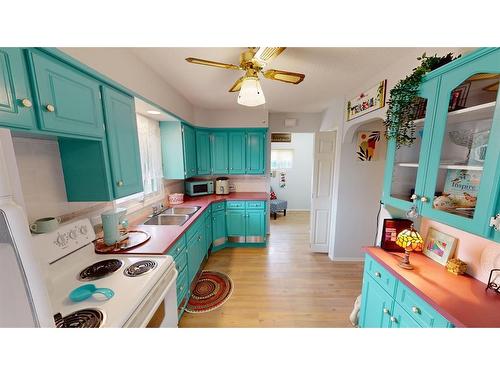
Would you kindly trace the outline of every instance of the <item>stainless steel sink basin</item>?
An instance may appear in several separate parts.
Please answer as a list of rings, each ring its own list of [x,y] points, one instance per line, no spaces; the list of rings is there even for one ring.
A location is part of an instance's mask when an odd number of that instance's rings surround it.
[[[144,221],[144,225],[171,225],[182,226],[190,217],[189,215],[183,214],[159,214],[161,215],[154,216],[150,218],[145,222]]]
[[[163,214],[167,214],[169,215],[174,214],[187,215],[191,215],[198,211],[201,207],[199,206],[192,206],[190,207],[173,207],[169,208],[162,213]]]

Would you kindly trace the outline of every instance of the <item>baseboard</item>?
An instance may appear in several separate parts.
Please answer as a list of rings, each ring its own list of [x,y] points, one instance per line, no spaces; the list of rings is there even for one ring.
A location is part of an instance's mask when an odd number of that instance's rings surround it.
[[[310,212],[310,209],[287,209],[287,212]]]
[[[364,257],[330,257],[331,260],[334,261],[354,261],[364,261]]]

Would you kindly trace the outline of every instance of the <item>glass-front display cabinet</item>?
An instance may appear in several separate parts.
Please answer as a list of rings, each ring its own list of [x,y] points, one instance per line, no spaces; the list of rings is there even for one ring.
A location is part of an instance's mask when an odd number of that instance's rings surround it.
[[[447,69],[439,69],[444,73],[432,72],[422,85],[422,95],[427,101],[424,119],[415,121],[417,128],[416,140],[411,147],[394,148],[388,155],[383,202],[404,209],[414,206],[421,215],[478,235],[500,241],[500,237],[492,219],[499,213],[500,199],[500,110],[497,104],[500,78],[500,49],[480,49],[469,56],[452,62]]]

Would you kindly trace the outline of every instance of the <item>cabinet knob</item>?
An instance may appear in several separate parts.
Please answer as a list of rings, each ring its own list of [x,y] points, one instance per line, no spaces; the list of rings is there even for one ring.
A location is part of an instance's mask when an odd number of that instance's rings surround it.
[[[389,309],[388,308],[384,308],[383,310],[384,314],[389,314]]]
[[[391,316],[390,319],[391,322],[397,323],[397,318],[393,316]]]
[[[22,103],[23,107],[30,108],[32,107],[32,102],[27,98],[25,98],[21,100],[21,105]]]
[[[416,314],[420,314],[421,312],[421,311],[418,307],[414,306],[412,308],[412,312]]]
[[[428,200],[428,198],[424,196],[420,198],[420,201],[423,202],[427,202]]]
[[[177,253],[180,252],[180,248],[177,248],[176,251]]]
[[[122,187],[124,184],[122,180],[118,180],[120,181],[117,181],[117,185],[118,187]]]
[[[413,201],[414,201],[418,199],[418,196],[415,194],[411,194],[413,195],[409,198]]]
[[[48,103],[45,107],[48,112],[53,112],[55,111],[55,107],[53,105],[49,104]]]
[[[381,277],[381,273],[377,271],[377,272],[374,273],[375,277],[381,278],[379,277]]]

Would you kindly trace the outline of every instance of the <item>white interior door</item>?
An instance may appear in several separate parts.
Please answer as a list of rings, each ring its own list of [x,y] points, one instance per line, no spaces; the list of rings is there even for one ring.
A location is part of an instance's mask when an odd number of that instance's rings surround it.
[[[328,252],[332,211],[333,174],[334,170],[335,149],[336,139],[336,131],[315,133],[314,148],[313,180],[312,185],[311,218],[311,228],[310,241],[312,250],[318,252]]]

